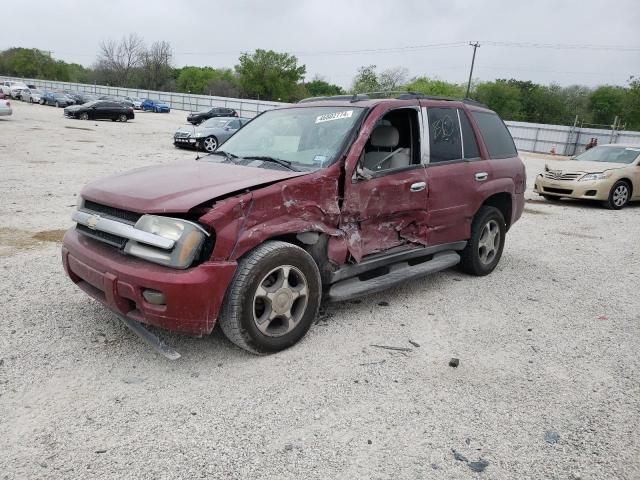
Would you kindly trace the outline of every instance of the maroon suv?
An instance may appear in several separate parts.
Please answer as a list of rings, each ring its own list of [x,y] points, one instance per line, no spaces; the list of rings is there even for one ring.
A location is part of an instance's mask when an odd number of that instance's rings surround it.
[[[256,353],[274,352],[292,345],[305,335],[317,314],[321,300],[338,301],[369,294],[410,279],[458,265],[473,276],[490,274],[500,260],[507,231],[522,214],[526,181],[525,170],[507,128],[495,113],[472,101],[458,101],[407,94],[397,99],[370,99],[366,96],[314,99],[261,114],[236,133],[214,153],[199,159],[145,168],[103,179],[87,186],[72,219],[78,224],[66,233],[62,253],[65,271],[79,287],[127,320],[197,336],[210,333],[218,320],[226,336],[238,346]]]

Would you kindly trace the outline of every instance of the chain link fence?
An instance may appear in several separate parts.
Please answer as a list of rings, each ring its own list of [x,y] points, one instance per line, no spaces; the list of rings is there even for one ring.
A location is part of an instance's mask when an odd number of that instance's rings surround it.
[[[287,105],[287,103],[277,102],[267,102],[256,100],[231,98],[203,95],[199,95],[114,87],[102,85],[96,85],[23,78],[0,76],[0,81],[19,81],[26,84],[35,85],[40,89],[44,90],[76,92],[101,96],[105,95],[117,97],[131,97],[158,100],[169,104],[172,109],[188,111],[199,111],[208,109],[212,107],[225,107],[235,109],[241,117],[251,118],[264,111]]]
[[[615,144],[625,144],[640,145],[640,132],[611,129],[586,128],[575,126],[567,126],[540,124],[510,121],[505,121],[512,135],[518,150],[542,153],[549,153],[553,150],[558,155],[572,156],[584,152],[586,146],[592,138],[597,139],[598,145],[614,143]]]

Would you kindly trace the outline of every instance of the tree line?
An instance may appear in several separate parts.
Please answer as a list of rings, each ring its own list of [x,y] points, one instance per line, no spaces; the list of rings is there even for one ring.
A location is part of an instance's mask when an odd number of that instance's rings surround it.
[[[274,101],[293,102],[307,97],[366,92],[408,91],[430,95],[464,98],[467,85],[444,81],[430,76],[409,77],[408,69],[400,67],[379,71],[375,65],[362,66],[358,70],[348,90],[317,76],[310,81],[305,81],[306,68],[294,55],[259,49],[254,52],[241,54],[234,68],[218,68],[193,66],[175,67],[172,46],[167,41],[158,41],[148,45],[138,34],[131,34],[118,40],[107,40],[100,44],[95,62],[89,67],[57,60],[45,51],[23,48],[11,48],[0,52],[0,74],[4,75],[82,83],[94,83],[122,87]],[[483,103],[500,114],[506,120],[553,124],[573,125],[577,117],[579,124],[605,126],[612,125],[617,117],[619,124],[628,130],[640,130],[640,79],[631,77],[625,87],[602,85],[594,88],[578,85],[563,87],[555,84],[545,85],[514,79],[502,79],[473,83],[469,96]]]

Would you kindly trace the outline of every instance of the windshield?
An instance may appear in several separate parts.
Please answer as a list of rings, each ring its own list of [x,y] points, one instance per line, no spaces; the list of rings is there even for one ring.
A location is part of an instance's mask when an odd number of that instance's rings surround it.
[[[640,147],[611,147],[601,146],[599,147],[595,147],[575,157],[574,160],[579,161],[605,162],[610,163],[619,163],[630,164],[637,158],[640,153]]]
[[[202,125],[207,127],[210,128],[222,128],[227,124],[229,120],[227,119],[212,118],[205,121]]]
[[[224,144],[223,150],[238,157],[262,156],[275,158],[289,162],[296,168],[306,170],[314,170],[328,166],[334,161],[340,147],[348,134],[361,116],[365,108],[348,106],[349,107],[312,107],[292,108],[268,111],[256,118],[241,129]]]

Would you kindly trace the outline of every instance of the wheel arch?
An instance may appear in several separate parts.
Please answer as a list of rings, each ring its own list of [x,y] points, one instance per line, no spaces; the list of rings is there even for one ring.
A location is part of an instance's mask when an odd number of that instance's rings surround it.
[[[487,198],[482,204],[478,210],[479,211],[482,206],[490,206],[498,209],[502,214],[505,220],[507,230],[509,229],[512,223],[513,202],[512,195],[507,192],[500,192],[492,195]]]
[[[630,178],[626,177],[621,177],[623,178],[618,179],[614,184],[620,181],[624,182],[629,186],[630,192],[630,197],[634,196],[633,195],[633,190],[634,188],[633,183]]]

